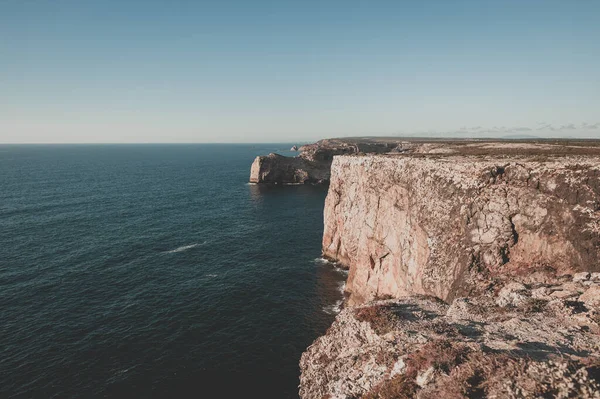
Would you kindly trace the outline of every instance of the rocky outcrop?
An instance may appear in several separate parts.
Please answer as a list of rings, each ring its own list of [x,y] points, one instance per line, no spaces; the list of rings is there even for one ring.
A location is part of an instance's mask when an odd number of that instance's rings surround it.
[[[600,398],[600,148],[597,143],[453,142],[400,142],[388,155],[354,155],[335,157],[331,167],[331,180],[324,213],[323,255],[349,269],[346,306],[324,336],[317,339],[302,356],[300,395],[303,399],[382,398]]]
[[[267,156],[260,156],[256,158],[251,167],[250,182],[255,183],[278,184],[293,184],[322,183],[329,180],[330,172],[330,164],[311,160],[305,158],[300,156],[296,157],[287,157],[272,153]]]
[[[566,278],[555,284],[519,284],[496,285],[483,295],[471,298],[457,298],[449,305],[433,297],[414,296],[396,300],[379,301],[343,310],[324,336],[317,339],[301,357],[300,397],[304,399],[381,398],[540,398],[544,397],[567,398],[600,398],[600,309],[599,305],[600,274],[594,277],[587,273],[574,279]]]
[[[299,150],[300,154],[295,157],[287,157],[272,153],[267,156],[256,157],[251,167],[250,183],[281,184],[308,184],[328,183],[330,176],[330,168],[334,155],[350,154],[362,152],[375,153],[382,153],[390,151],[394,146],[384,143],[369,143],[357,142],[350,140],[334,139],[332,140],[322,140],[316,143],[302,146],[298,149],[295,145],[291,151]]]
[[[410,154],[334,157],[331,182],[325,205],[323,255],[350,268],[346,287],[350,306],[385,296],[400,297],[415,294],[431,295],[447,301],[485,289],[485,281],[499,276],[516,281],[553,281],[560,276],[581,271],[600,271],[600,157],[585,155],[555,154],[555,148],[532,145],[514,149],[515,145],[484,144],[478,147],[470,144],[460,148],[436,145],[420,146]]]

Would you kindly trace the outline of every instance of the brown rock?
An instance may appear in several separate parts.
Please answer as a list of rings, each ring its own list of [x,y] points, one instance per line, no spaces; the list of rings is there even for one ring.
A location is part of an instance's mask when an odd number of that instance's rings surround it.
[[[529,155],[515,155],[508,159],[500,156],[451,155],[433,156],[399,155],[350,156],[334,157],[331,182],[325,206],[324,255],[350,267],[346,290],[350,295],[350,304],[358,304],[380,296],[402,297],[413,293],[431,295],[447,300],[476,289],[480,278],[510,277],[522,281],[547,279],[548,283],[560,276],[582,271],[598,271],[600,267],[600,216],[592,206],[600,201],[600,161],[597,157],[575,156],[546,157],[542,161]]]
[[[578,273],[575,273],[573,277],[573,282],[581,282],[589,280],[591,275],[589,272],[582,272]]]
[[[415,296],[396,300],[379,301],[343,310],[325,335],[318,338],[301,357],[300,397],[304,399],[339,398],[415,397],[428,398],[463,397],[465,392],[478,392],[478,397],[561,397],[596,398],[600,396],[600,327],[594,310],[583,306],[581,302],[553,299],[554,311],[544,309],[538,302],[511,308],[496,307],[497,297],[457,298],[450,306],[431,298]],[[532,301],[530,289],[513,286],[508,292],[517,292]],[[598,291],[589,297],[600,298]]]
[[[583,302],[589,307],[594,308],[600,311],[600,286],[594,286],[589,288],[579,297],[579,301]]]

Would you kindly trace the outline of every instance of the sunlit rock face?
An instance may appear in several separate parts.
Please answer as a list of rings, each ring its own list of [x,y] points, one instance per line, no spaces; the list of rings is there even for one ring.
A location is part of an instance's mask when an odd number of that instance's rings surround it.
[[[431,295],[447,301],[483,288],[482,281],[499,275],[521,281],[552,281],[562,275],[583,271],[600,271],[600,158],[590,155],[539,153],[532,154],[537,147],[526,147],[519,152],[512,147],[510,156],[502,155],[502,147],[499,143],[492,151],[485,149],[478,152],[467,146],[468,151],[440,148],[437,152],[422,146],[411,154],[351,156],[336,156],[331,166],[331,181],[324,212],[323,255],[350,268],[346,288],[351,306],[381,297],[401,297],[413,294]]]
[[[416,296],[368,303],[344,309],[324,335],[318,338],[303,354],[300,363],[301,374],[299,392],[302,399],[341,398],[534,398],[542,397],[571,398],[600,398],[600,274],[584,273],[554,284],[538,283],[498,283],[487,294],[468,298],[456,298],[450,305],[432,297]]]

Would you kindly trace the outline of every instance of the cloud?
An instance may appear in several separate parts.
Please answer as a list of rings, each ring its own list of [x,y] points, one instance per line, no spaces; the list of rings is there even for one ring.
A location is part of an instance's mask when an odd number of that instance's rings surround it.
[[[535,129],[538,130],[555,130],[553,129],[551,124],[547,124],[547,123],[540,126],[539,127]]]
[[[586,123],[582,123],[580,128],[583,129],[589,130],[593,130],[600,129],[600,122],[596,122],[598,123],[590,124]]]
[[[559,132],[579,130],[595,130],[600,129],[600,122],[592,124],[586,123],[582,123],[578,125],[571,123],[559,125],[545,124],[540,124],[534,129],[537,131],[546,131]]]
[[[577,128],[574,124],[570,123],[572,124],[563,125],[558,129],[560,130],[576,130]]]
[[[439,131],[433,130],[417,132],[412,132],[408,135],[419,135],[435,137],[436,136],[475,137],[501,137],[505,135],[533,136],[548,137],[573,137],[577,136],[584,137],[593,137],[599,133],[592,132],[600,129],[600,122],[592,123],[580,123],[578,124],[570,123],[555,125],[545,122],[539,122],[534,126],[512,126],[514,127],[500,126],[485,127],[479,126],[463,126],[457,129],[451,129],[444,131]]]

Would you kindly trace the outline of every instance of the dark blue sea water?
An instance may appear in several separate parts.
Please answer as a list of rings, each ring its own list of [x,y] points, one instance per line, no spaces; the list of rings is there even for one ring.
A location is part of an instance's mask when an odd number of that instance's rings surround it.
[[[318,263],[322,231],[322,213],[326,188],[310,186],[268,187],[248,185],[249,169],[254,156],[289,149],[288,145],[92,145],[0,146],[0,397],[46,398],[119,397],[234,397],[297,398],[298,362],[302,351],[329,326],[334,316],[329,310],[340,298],[339,287],[345,277],[330,266]]]

